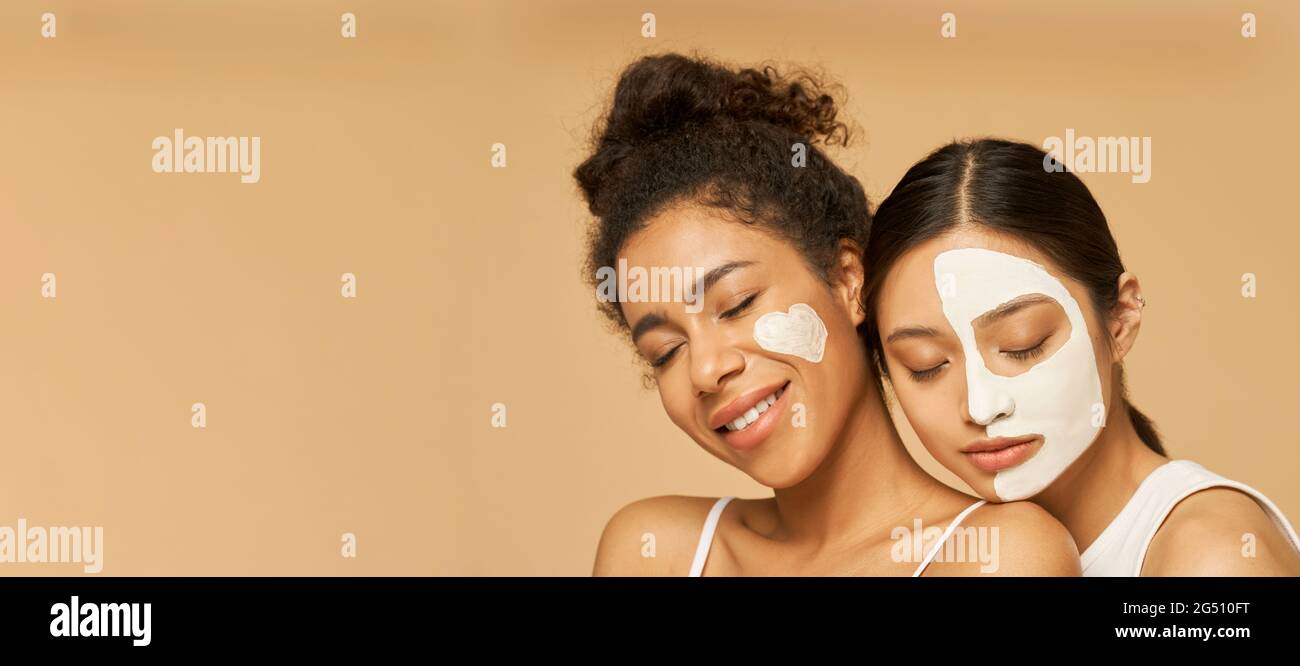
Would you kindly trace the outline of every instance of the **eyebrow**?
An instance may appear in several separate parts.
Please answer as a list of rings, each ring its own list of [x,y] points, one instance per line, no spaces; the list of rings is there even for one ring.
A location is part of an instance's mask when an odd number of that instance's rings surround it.
[[[706,293],[713,286],[725,276],[738,269],[753,265],[757,262],[751,261],[730,261],[714,268],[705,275],[703,282],[703,291]]]
[[[886,338],[886,343],[892,343],[898,340],[920,337],[936,337],[940,334],[937,330],[929,327],[916,326],[910,327],[897,328]]]
[[[1026,294],[1000,305],[976,318],[971,324],[975,327],[985,327],[1028,307],[1039,304],[1055,302],[1055,299],[1043,294]]]
[[[757,262],[745,260],[746,261],[729,261],[713,268],[706,273],[702,282],[702,293],[696,296],[701,299],[715,284],[732,272],[756,264]],[[641,336],[653,329],[668,324],[668,319],[663,309],[650,313],[641,318],[632,328],[632,341],[634,346]]]
[[[635,325],[632,330],[632,342],[635,345],[641,336],[653,329],[663,325],[667,323],[667,318],[662,311],[656,311],[648,314],[641,318]]]

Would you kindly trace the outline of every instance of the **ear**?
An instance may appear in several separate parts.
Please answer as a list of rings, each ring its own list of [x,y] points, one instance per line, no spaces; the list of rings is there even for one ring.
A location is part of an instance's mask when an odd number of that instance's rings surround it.
[[[862,248],[855,241],[841,238],[831,277],[834,291],[856,328],[865,320],[865,309],[862,302],[862,291],[865,279]]]
[[[1140,284],[1135,275],[1125,271],[1118,279],[1118,300],[1109,313],[1108,329],[1114,342],[1115,362],[1121,361],[1129,352],[1135,343],[1140,327],[1145,301]]]

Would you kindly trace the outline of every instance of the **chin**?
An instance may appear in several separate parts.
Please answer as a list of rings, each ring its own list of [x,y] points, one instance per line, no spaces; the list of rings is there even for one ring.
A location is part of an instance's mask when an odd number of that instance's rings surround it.
[[[757,474],[750,474],[750,477],[755,481],[766,487],[776,490],[792,487],[803,481],[807,476],[792,475],[788,474],[773,476],[761,476]]]
[[[807,479],[816,468],[819,461],[809,461],[806,456],[777,455],[756,459],[749,469],[744,471],[757,482],[772,489],[781,489],[795,486]]]
[[[987,478],[973,479],[974,483],[970,480],[963,479],[973,490],[976,495],[992,503],[1001,503],[1007,501],[997,495],[995,488],[993,478]]]
[[[742,469],[748,476],[761,485],[774,489],[786,488],[798,484],[807,475],[796,473],[789,467],[782,464],[777,460],[759,460],[751,462],[748,469]]]

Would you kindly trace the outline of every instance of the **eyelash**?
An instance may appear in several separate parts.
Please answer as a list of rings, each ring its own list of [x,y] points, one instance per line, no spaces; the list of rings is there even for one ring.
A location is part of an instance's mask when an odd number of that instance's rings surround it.
[[[681,345],[680,344],[675,346],[663,355],[653,360],[651,363],[652,368],[658,368],[666,364],[677,352]]]
[[[1043,353],[1043,346],[1047,338],[1045,337],[1032,347],[1019,350],[1008,350],[1001,352],[1013,359],[1022,361],[1035,358]]]
[[[727,319],[731,318],[745,311],[757,298],[762,292],[757,292],[747,297],[734,307],[720,314],[720,318]],[[679,344],[651,362],[652,368],[658,368],[663,366],[673,358],[682,345]]]
[[[733,317],[739,314],[748,308],[754,302],[761,292],[757,292],[747,297],[734,307],[720,314],[720,317],[725,319]]]
[[[910,372],[913,379],[918,382],[924,382],[934,377],[948,362],[946,360],[945,362],[928,369]]]

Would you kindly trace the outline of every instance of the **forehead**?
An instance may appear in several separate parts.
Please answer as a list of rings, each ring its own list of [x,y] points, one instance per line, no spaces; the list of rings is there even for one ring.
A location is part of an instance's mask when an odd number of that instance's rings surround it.
[[[963,320],[979,316],[1022,295],[1029,294],[1043,294],[1061,302],[1070,298],[1061,282],[1046,272],[1042,266],[1027,259],[996,251],[979,248],[949,249],[937,255],[934,261],[934,277],[945,311]]]
[[[1062,291],[1078,297],[1070,281],[1061,274],[1044,254],[1023,241],[976,227],[965,227],[924,242],[908,251],[897,260],[883,284],[880,301],[880,314],[883,324],[898,318],[924,312],[940,315],[944,303],[938,289],[946,285],[949,307],[959,302],[977,315],[1025,293],[1045,293],[1060,301]]]
[[[735,260],[757,261],[794,251],[787,243],[779,242],[774,236],[756,225],[746,224],[729,218],[723,211],[694,204],[683,204],[670,207],[648,219],[646,223],[626,240],[619,254],[631,265],[648,266],[686,266],[708,268]]]

